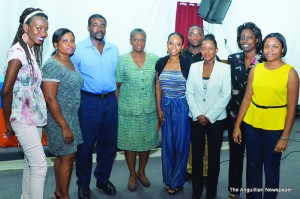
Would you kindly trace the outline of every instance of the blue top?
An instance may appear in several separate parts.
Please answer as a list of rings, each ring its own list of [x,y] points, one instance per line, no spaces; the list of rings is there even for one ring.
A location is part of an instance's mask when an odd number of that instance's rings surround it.
[[[162,96],[168,98],[185,98],[186,84],[186,80],[181,71],[162,71],[161,75],[159,77],[159,81],[161,85],[162,91]]]
[[[103,50],[102,55],[98,50],[93,44],[89,36],[88,38],[80,42],[76,45],[76,49],[74,54],[71,59],[77,64],[82,76],[84,80],[84,84],[82,90],[93,93],[97,94],[101,94],[114,91],[116,90],[116,67],[118,59],[119,53],[118,48],[113,44],[106,41]]]

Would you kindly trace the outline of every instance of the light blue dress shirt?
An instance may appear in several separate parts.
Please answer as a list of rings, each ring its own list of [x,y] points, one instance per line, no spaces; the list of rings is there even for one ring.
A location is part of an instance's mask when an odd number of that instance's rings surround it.
[[[88,38],[80,42],[76,45],[76,49],[74,54],[71,59],[77,64],[82,76],[84,80],[84,84],[82,90],[92,93],[97,94],[101,94],[111,92],[116,90],[116,67],[118,59],[119,53],[118,48],[113,44],[106,41],[103,50],[102,55],[98,50],[93,44],[89,36]]]

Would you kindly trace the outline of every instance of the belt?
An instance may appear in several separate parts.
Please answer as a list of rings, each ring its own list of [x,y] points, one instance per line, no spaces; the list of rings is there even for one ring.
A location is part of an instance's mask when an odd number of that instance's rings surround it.
[[[286,105],[274,106],[262,106],[255,103],[251,100],[254,105],[258,108],[266,109],[271,108],[282,108],[287,106],[287,103]]]
[[[103,98],[107,97],[112,94],[116,92],[114,91],[101,94],[97,94],[89,92],[82,90],[81,89],[81,93],[92,96],[96,97]]]

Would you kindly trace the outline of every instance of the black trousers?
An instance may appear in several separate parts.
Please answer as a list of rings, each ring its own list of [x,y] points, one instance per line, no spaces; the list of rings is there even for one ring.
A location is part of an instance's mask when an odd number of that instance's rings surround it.
[[[200,125],[197,121],[193,121],[190,118],[191,130],[191,140],[193,149],[192,158],[192,166],[193,164],[192,171],[193,175],[192,176],[192,181],[193,195],[197,195],[201,196],[203,189],[203,158],[205,147],[205,137],[207,134],[208,144],[208,168],[207,185],[206,198],[214,198],[217,194],[217,190],[218,180],[220,169],[220,152],[223,139],[223,133],[225,128],[225,124],[226,120],[219,120],[212,124],[210,123],[204,126]]]
[[[228,177],[229,181],[228,188],[229,192],[233,194],[239,194],[242,187],[243,171],[243,164],[245,148],[245,145],[244,128],[245,123],[242,123],[241,127],[242,137],[242,141],[240,145],[234,142],[232,135],[233,135],[233,130],[235,122],[235,119],[229,116],[228,115],[227,121],[228,133],[229,145],[230,149],[229,158],[229,173]]]

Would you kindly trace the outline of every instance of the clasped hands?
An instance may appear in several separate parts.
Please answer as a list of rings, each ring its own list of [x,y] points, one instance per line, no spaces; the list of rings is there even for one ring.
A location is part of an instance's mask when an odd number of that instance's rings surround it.
[[[208,118],[204,115],[200,115],[198,116],[197,117],[198,123],[203,126],[204,126],[209,123],[209,118]]]

